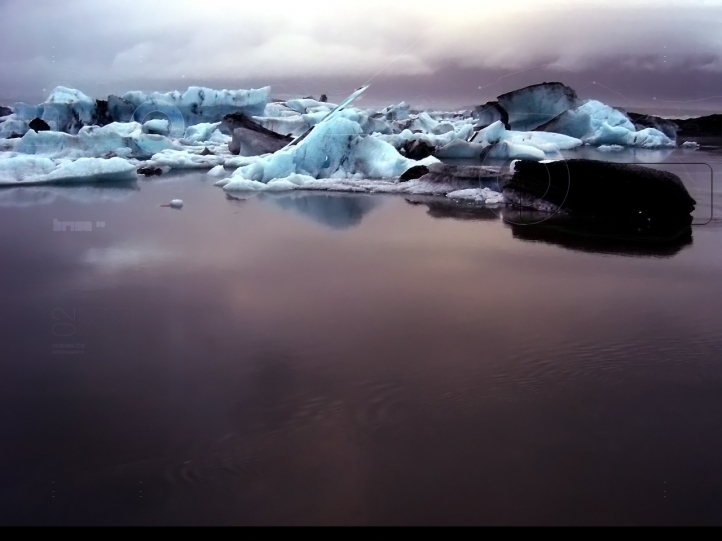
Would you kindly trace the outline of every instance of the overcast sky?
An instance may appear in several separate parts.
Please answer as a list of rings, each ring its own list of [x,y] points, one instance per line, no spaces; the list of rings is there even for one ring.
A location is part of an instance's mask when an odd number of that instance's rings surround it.
[[[595,97],[618,106],[722,110],[722,1],[658,0],[596,1],[539,0],[463,1],[451,0],[347,1],[145,0],[0,0],[0,101],[40,100],[56,85],[73,86],[96,98],[133,89],[166,90],[194,85],[237,88],[270,84],[276,97],[321,93],[340,98],[370,80],[372,87],[364,101],[382,103],[404,100],[418,105],[459,106],[480,103],[499,94],[530,83],[559,80],[576,88],[583,97]]]

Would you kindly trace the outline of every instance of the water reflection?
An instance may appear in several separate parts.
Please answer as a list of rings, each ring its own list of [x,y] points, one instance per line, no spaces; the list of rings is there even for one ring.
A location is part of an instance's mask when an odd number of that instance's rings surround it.
[[[135,192],[141,190],[136,182],[126,183],[77,186],[50,185],[42,186],[5,187],[0,190],[0,207],[26,207],[50,204],[61,198],[75,202],[88,204],[112,201],[120,202],[126,200]]]
[[[427,214],[432,217],[441,219],[446,218],[468,221],[495,221],[500,219],[500,208],[492,208],[480,206],[477,204],[467,204],[460,202],[455,202],[445,198],[433,197],[417,196],[405,198],[406,202],[411,205],[425,205],[428,209]]]
[[[335,230],[343,230],[353,228],[359,225],[365,216],[381,203],[381,198],[365,194],[320,193],[314,193],[290,192],[292,193],[274,194],[265,193],[242,196],[227,194],[227,198],[232,201],[239,202],[252,198],[273,204],[285,210],[290,210],[309,218],[315,222]]]
[[[530,242],[537,242],[559,246],[574,251],[615,255],[653,257],[672,257],[685,248],[692,245],[693,240],[691,227],[674,230],[651,230],[645,231],[616,227],[607,224],[602,225],[556,216],[549,216],[538,212],[522,211],[509,208],[503,210],[502,214],[506,227],[510,228],[514,239]]]

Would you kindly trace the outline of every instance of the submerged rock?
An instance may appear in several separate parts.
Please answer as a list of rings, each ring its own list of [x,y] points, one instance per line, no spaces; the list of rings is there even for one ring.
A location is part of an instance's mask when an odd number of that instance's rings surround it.
[[[514,206],[541,209],[557,209],[570,216],[589,218],[607,223],[613,222],[636,230],[653,231],[673,230],[691,225],[695,202],[679,178],[671,173],[641,166],[582,159],[546,163],[524,160],[516,162],[513,176],[504,183],[503,193]]]

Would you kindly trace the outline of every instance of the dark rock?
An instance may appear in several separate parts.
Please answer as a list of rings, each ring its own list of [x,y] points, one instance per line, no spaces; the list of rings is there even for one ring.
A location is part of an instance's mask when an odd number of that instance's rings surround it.
[[[309,95],[309,96],[304,97],[303,99],[308,99],[316,101],[314,97]]]
[[[535,129],[551,120],[564,112],[577,106],[578,100],[576,92],[571,88],[559,82],[546,82],[525,87],[502,95],[497,98],[499,104],[508,114],[508,124],[511,129],[521,131],[527,131]]]
[[[202,156],[205,156],[216,155],[206,147],[205,147],[203,151],[199,154]]]
[[[435,152],[436,148],[423,140],[413,140],[406,143],[403,148],[405,156],[410,159],[419,160],[429,157]]]
[[[319,102],[325,103],[328,102],[328,98],[326,94],[322,94],[320,97]]]
[[[255,122],[243,113],[234,113],[224,117],[221,126],[223,131],[230,132],[233,138],[229,146],[229,150],[232,154],[250,156],[274,152],[281,149],[293,140],[291,136],[282,135],[267,129]]]
[[[13,133],[11,135],[6,138],[9,139],[16,139],[21,138],[24,136],[15,132],[11,132]]]
[[[9,107],[0,106],[0,118],[8,116],[12,114],[14,114],[13,113],[12,109],[8,108]]]
[[[525,160],[516,162],[514,175],[504,183],[503,192],[509,201],[517,207],[540,208],[547,206],[557,207],[564,213],[574,217],[590,218],[605,223],[615,223],[625,227],[647,231],[655,230],[659,231],[676,230],[691,224],[695,202],[679,178],[671,173],[641,166],[581,159],[543,163]]]
[[[672,140],[676,140],[679,127],[675,122],[664,118],[652,115],[647,115],[631,112],[627,112],[620,109],[634,124],[636,129],[639,130],[647,128],[653,128],[659,130]]]
[[[141,167],[137,169],[137,173],[147,177],[156,176],[160,176],[164,172],[160,168],[154,167]]]
[[[29,128],[37,132],[46,131],[50,131],[50,127],[47,122],[41,119],[36,117],[36,118],[32,120],[29,124]]]
[[[482,129],[498,121],[502,121],[507,129],[509,129],[509,116],[506,110],[496,101],[492,101],[476,107],[472,113],[472,117],[477,120],[475,126],[475,130]]]
[[[416,179],[421,177],[429,173],[429,167],[422,165],[413,166],[404,172],[399,179],[401,183],[404,182]]]

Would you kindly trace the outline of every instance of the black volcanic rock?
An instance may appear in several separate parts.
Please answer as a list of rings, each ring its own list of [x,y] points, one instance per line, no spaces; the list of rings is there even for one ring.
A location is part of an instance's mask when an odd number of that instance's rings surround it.
[[[692,220],[691,214],[695,206],[695,202],[679,178],[671,173],[641,166],[581,159],[546,163],[524,160],[516,162],[514,175],[504,183],[503,192],[507,199],[518,206],[541,207],[540,203],[552,204],[571,216],[588,218],[622,225],[633,228],[666,230],[689,226]]]
[[[647,128],[653,128],[659,130],[672,140],[676,140],[679,127],[675,122],[664,118],[652,115],[647,115],[631,112],[622,111],[633,123],[638,131],[639,130]]]
[[[290,136],[282,135],[267,129],[255,122],[243,113],[234,113],[225,116],[221,124],[222,130],[232,133],[232,140],[229,146],[229,150],[232,154],[250,156],[274,152],[284,147],[294,139]]]
[[[205,156],[216,155],[206,147],[205,147],[203,151],[199,154],[202,156]]]
[[[521,131],[530,131],[548,122],[568,110],[578,106],[578,100],[576,92],[571,88],[559,82],[547,82],[529,86],[500,95],[497,99],[498,103],[508,114],[508,123],[511,129]]]
[[[0,106],[0,118],[8,116],[12,114],[14,114],[13,113],[12,109],[8,108],[9,107]]]
[[[421,177],[429,173],[429,167],[422,165],[413,166],[404,172],[399,179],[400,182],[404,182],[416,179]]]
[[[320,97],[319,102],[325,103],[328,102],[328,98],[326,94],[322,94]]]
[[[50,126],[45,121],[41,119],[36,117],[36,118],[32,120],[29,124],[29,128],[37,132],[46,131],[50,131]]]

